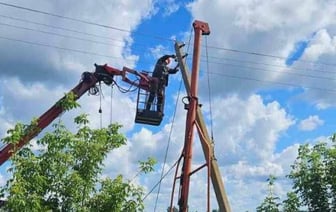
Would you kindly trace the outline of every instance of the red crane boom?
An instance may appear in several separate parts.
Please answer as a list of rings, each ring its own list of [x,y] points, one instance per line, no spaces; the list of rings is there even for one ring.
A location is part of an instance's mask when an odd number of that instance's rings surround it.
[[[77,85],[70,91],[75,95],[75,100],[79,99],[80,97],[92,88],[96,87],[96,83],[103,82],[108,85],[111,85],[114,81],[113,76],[121,76],[123,81],[137,87],[141,90],[148,94],[153,77],[147,76],[146,72],[140,73],[130,68],[124,67],[122,71],[107,65],[95,65],[96,69],[95,72],[83,72],[81,82]],[[31,130],[19,140],[17,144],[5,144],[0,151],[0,165],[7,161],[15,151],[20,149],[32,139],[38,135],[40,131],[47,127],[50,123],[58,117],[64,110],[59,104],[65,97],[65,96],[57,102],[48,110],[37,119],[37,125],[32,126]],[[137,114],[135,122],[139,123],[150,124],[158,125],[162,120],[162,116],[155,116],[157,115],[155,111],[150,111],[149,115],[141,113]],[[125,74],[130,73],[138,77],[139,81],[133,81],[129,79]],[[141,121],[136,121],[139,119]]]

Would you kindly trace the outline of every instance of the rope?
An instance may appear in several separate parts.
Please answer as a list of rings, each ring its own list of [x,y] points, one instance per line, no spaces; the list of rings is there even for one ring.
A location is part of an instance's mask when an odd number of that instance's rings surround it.
[[[152,188],[144,197],[142,200],[143,201],[148,197],[159,184],[161,184],[162,180],[168,175],[173,168],[177,165],[178,161],[176,161],[170,168],[163,176],[164,177],[160,178],[159,182],[156,183]]]
[[[205,45],[206,53],[206,66],[207,70],[206,73],[207,71],[208,88],[209,105],[210,117],[210,121],[211,135],[211,139],[213,143],[213,123],[212,106],[211,94],[210,77],[209,68],[208,51],[207,36],[205,36],[205,40],[206,46]]]
[[[166,164],[167,157],[170,144],[171,138],[172,133],[175,119],[176,115],[178,101],[180,96],[180,93],[182,85],[182,81],[180,78],[180,83],[178,92],[178,96],[177,96],[175,104],[175,108],[173,116],[172,122],[168,139],[168,141],[165,154],[164,161],[161,173],[161,178],[163,177],[165,164]],[[157,204],[160,191],[161,185],[161,181],[160,181],[158,190],[155,203],[154,212],[156,211]]]

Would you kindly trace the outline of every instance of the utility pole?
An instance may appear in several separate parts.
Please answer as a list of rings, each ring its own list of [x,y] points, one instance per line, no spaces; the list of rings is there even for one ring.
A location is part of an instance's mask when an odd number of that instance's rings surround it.
[[[183,193],[185,192],[189,192],[190,170],[190,166],[192,153],[191,149],[192,143],[192,132],[194,124],[195,124],[200,138],[205,158],[207,161],[208,169],[210,169],[211,180],[216,196],[220,212],[231,212],[229,202],[224,188],[224,184],[220,173],[217,161],[214,156],[214,152],[212,146],[212,142],[209,135],[204,121],[203,116],[197,101],[197,91],[195,85],[195,77],[197,82],[199,58],[200,38],[196,37],[197,35],[200,36],[201,32],[195,33],[195,39],[199,41],[194,43],[193,67],[192,72],[193,77],[191,79],[185,58],[186,55],[183,51],[184,44],[180,43],[175,43],[175,49],[178,62],[179,63],[186,90],[190,100],[194,99],[195,102],[192,109],[195,110],[191,112],[190,103],[188,106],[188,113],[195,113],[190,117],[195,119],[189,120],[187,119],[186,135],[185,145],[183,153],[184,158],[183,171],[180,185],[182,189],[179,201],[180,211],[187,211],[188,194]],[[202,31],[202,28],[197,30],[198,26],[206,23],[196,21],[194,24],[195,31]],[[207,24],[206,27],[208,31],[204,31],[209,33]],[[190,148],[188,152],[186,148]],[[185,182],[185,178],[187,178],[187,182]],[[191,125],[187,126],[192,121]],[[196,55],[194,51],[198,52]],[[188,169],[185,168],[189,165]],[[191,87],[193,83],[194,87]]]

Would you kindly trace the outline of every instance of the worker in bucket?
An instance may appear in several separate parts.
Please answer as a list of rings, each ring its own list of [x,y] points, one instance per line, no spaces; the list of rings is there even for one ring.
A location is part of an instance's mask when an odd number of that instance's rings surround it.
[[[146,106],[146,110],[150,110],[152,104],[155,97],[156,95],[157,97],[157,111],[162,113],[165,89],[165,88],[168,84],[169,74],[174,74],[178,72],[178,70],[177,66],[173,68],[168,67],[171,58],[175,59],[177,57],[174,55],[165,55],[158,59],[156,64],[152,75],[153,79],[153,80],[151,84],[150,93]]]

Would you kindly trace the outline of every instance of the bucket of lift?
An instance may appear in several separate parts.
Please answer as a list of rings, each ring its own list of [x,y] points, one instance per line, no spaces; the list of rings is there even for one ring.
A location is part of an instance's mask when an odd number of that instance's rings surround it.
[[[144,124],[153,125],[157,126],[160,125],[163,118],[163,113],[159,111],[157,111],[157,98],[154,98],[149,110],[146,109],[147,102],[150,94],[150,91],[141,88],[141,85],[138,89],[137,101],[136,114],[135,119],[135,123],[139,123]],[[163,110],[164,106],[162,105],[162,112]],[[164,100],[161,103],[164,104]]]

